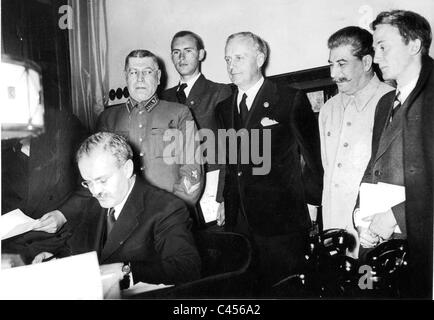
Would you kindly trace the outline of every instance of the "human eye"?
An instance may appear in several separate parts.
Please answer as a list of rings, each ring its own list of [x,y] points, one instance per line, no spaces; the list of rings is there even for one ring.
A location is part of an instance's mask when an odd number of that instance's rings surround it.
[[[225,57],[224,59],[227,64],[230,64],[231,60],[231,58],[229,57]]]
[[[130,76],[134,76],[137,75],[137,70],[133,69],[130,69],[128,73]]]
[[[172,50],[172,55],[174,56],[178,56],[180,52],[179,50]]]

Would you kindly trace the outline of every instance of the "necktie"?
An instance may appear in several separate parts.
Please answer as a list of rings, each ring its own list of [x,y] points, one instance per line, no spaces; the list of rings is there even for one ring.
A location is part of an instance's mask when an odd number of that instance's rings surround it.
[[[116,221],[114,214],[115,211],[114,208],[110,208],[108,211],[107,216],[106,233],[106,238],[109,235]]]
[[[250,111],[248,111],[246,103],[247,95],[244,93],[242,97],[242,99],[239,106],[240,112],[240,117],[242,121],[242,124],[246,124],[245,123],[247,119],[248,113]]]
[[[389,120],[389,124],[393,121],[393,117],[394,117],[401,106],[401,103],[399,98],[400,96],[400,92],[398,91],[397,90],[394,100],[393,110],[392,108]]]
[[[185,83],[181,83],[183,84],[180,84],[176,93],[177,98],[179,103],[184,104],[185,104],[186,100],[186,95],[184,91],[184,90],[187,86],[187,84]]]

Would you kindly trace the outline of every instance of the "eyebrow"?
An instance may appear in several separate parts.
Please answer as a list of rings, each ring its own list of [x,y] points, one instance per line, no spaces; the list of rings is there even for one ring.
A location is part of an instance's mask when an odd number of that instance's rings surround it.
[[[335,61],[339,63],[340,62],[348,62],[348,60],[344,59],[338,59],[340,60]],[[328,59],[329,64],[332,64],[333,62],[329,60]]]

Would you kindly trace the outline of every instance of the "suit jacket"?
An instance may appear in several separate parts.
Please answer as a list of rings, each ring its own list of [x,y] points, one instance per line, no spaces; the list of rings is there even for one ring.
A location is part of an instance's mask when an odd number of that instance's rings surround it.
[[[127,200],[104,245],[102,241],[105,231],[105,225],[107,210],[100,207],[96,199],[89,198],[80,222],[76,225],[68,242],[69,247],[72,254],[78,254],[96,250],[101,264],[106,264],[118,262],[130,262],[134,282],[176,284],[194,280],[200,277],[200,259],[190,230],[190,222],[187,208],[182,201],[169,193],[152,186],[137,178],[134,186]]]
[[[80,142],[86,136],[86,132],[77,118],[69,113],[47,108],[44,115],[45,129],[44,133],[30,140],[30,158],[20,152],[21,145],[11,145],[11,141],[2,141],[2,214],[19,207],[27,215],[35,219],[39,218],[48,212],[56,209],[75,191],[78,181],[78,171],[74,160],[75,152]],[[51,251],[59,245],[59,241],[63,241],[65,235],[61,231],[56,235],[43,232],[36,232],[32,231],[2,242],[2,252],[20,253],[27,262],[32,259],[34,255],[42,251]],[[44,241],[49,239],[54,241]]]
[[[433,253],[433,199],[434,161],[434,114],[433,110],[434,100],[434,61],[426,55],[422,60],[422,69],[416,86],[401,108],[403,109],[402,120],[394,134],[383,134],[393,103],[394,92],[387,94],[379,101],[375,118],[372,145],[372,156],[362,182],[380,181],[394,183],[396,176],[393,160],[394,156],[390,151],[396,139],[402,138],[403,177],[405,188],[406,201],[392,209],[399,226],[405,226],[409,248],[409,262],[411,287],[410,296],[425,298],[432,297]],[[386,158],[389,158],[390,167],[383,166],[384,170],[380,170],[375,166]],[[392,124],[394,125],[395,117]]]
[[[271,142],[259,140],[259,152],[266,155],[267,146],[270,151],[271,170],[265,175],[253,175],[253,169],[262,165],[254,165],[250,155],[248,164],[242,164],[240,158],[240,144],[237,145],[238,155],[237,164],[227,164],[224,195],[226,223],[228,229],[237,228],[238,212],[242,214],[252,232],[261,235],[277,235],[295,232],[305,232],[310,224],[306,203],[320,205],[321,199],[323,174],[320,155],[320,145],[318,124],[306,95],[300,91],[296,90],[285,85],[280,86],[266,79],[255,98],[244,126],[238,125],[237,88],[233,92],[232,96],[218,105],[217,113],[223,128],[234,129],[245,127],[250,139],[255,128],[259,133],[259,137],[264,137],[264,129],[271,130]],[[262,126],[265,117],[274,120],[278,123],[269,126]],[[227,148],[227,156],[232,151]],[[251,145],[256,143],[252,140]]]
[[[134,154],[134,160],[138,173],[153,185],[175,194],[189,204],[195,204],[199,199],[203,185],[203,173],[201,164],[195,161],[195,152],[200,144],[194,140],[196,126],[190,111],[186,106],[176,103],[160,100],[155,96],[146,105],[140,104],[132,109],[129,103],[111,106],[100,115],[97,126],[98,130],[112,132],[124,136],[132,147]],[[188,178],[192,184],[200,183],[199,188],[188,192],[182,186],[184,177]],[[180,143],[173,142],[175,136]],[[164,139],[168,134],[169,140]]]
[[[213,82],[205,78],[205,77],[202,73],[194,84],[186,100],[186,104],[190,109],[197,124],[199,129],[211,129],[215,137],[217,137],[218,124],[215,113],[215,109],[218,103],[228,98],[231,94],[231,89],[229,85]],[[214,164],[207,164],[206,169],[211,170],[220,169],[220,179],[217,192],[217,202],[223,202],[224,174],[224,165],[217,165],[218,153],[217,139],[216,138],[215,151],[216,149],[215,156],[213,160]],[[163,99],[168,101],[177,102],[177,98],[176,94],[178,86],[167,89],[163,94]]]

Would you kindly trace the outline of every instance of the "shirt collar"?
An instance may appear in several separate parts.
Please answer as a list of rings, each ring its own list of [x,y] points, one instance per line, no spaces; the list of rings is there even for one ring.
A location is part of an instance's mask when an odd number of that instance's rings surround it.
[[[201,75],[201,72],[199,72],[196,76],[187,81],[183,81],[181,80],[179,81],[179,85],[186,82],[187,86],[184,90],[186,97],[188,97],[191,90],[197,80]]]
[[[243,94],[245,93],[247,95],[246,104],[249,111],[257,94],[261,87],[264,82],[264,78],[262,75],[261,77],[257,83],[252,86],[252,87],[245,91],[238,89],[237,104],[238,105],[239,105],[242,99]]]
[[[364,88],[360,90],[353,95],[342,94],[342,101],[345,108],[353,99],[355,104],[357,112],[360,112],[364,110],[369,102],[374,96],[377,89],[381,82],[375,74],[374,75]]]
[[[117,220],[131,192],[135,183],[135,181],[136,177],[134,176],[132,177],[133,181],[133,182],[130,187],[127,194],[126,195],[122,201],[122,202],[117,205],[113,207],[115,211],[114,215],[116,220]]]
[[[151,98],[146,101],[137,102],[137,101],[130,97],[129,98],[126,103],[126,106],[129,113],[131,113],[133,109],[137,107],[140,109],[144,109],[148,112],[151,112],[157,105],[159,101],[159,99],[156,92]]]
[[[397,89],[400,93],[399,99],[402,105],[411,93],[416,86],[419,76],[412,80],[407,84],[401,87],[398,86]]]

